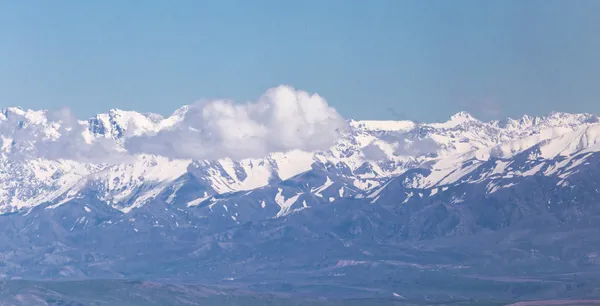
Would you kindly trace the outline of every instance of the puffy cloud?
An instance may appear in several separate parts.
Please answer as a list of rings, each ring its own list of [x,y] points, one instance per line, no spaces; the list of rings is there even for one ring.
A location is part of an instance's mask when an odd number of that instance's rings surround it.
[[[161,155],[173,158],[214,159],[227,157],[235,159],[262,157],[274,152],[284,152],[292,150],[319,151],[328,149],[339,138],[340,134],[346,127],[346,121],[317,94],[311,94],[285,85],[267,90],[256,102],[240,104],[227,100],[220,100],[196,103],[189,106],[181,121],[168,129],[164,129],[155,134],[135,136],[126,139],[125,147],[128,152],[134,154],[144,153]]]

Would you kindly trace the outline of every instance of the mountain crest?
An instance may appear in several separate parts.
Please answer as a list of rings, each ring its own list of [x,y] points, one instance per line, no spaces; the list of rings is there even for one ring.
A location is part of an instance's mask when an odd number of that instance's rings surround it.
[[[469,113],[465,111],[462,111],[455,114],[450,117],[450,121],[460,121],[458,120],[465,121],[474,121],[478,120]]]
[[[321,198],[330,203],[342,196],[376,188],[391,178],[418,168],[432,169],[431,174],[411,178],[413,185],[435,186],[439,182],[449,183],[476,168],[477,163],[497,158],[509,159],[539,144],[542,158],[550,159],[557,155],[568,156],[582,152],[600,151],[598,127],[585,128],[600,121],[595,115],[554,113],[545,117],[525,116],[517,120],[482,122],[466,112],[459,112],[443,123],[419,123],[411,121],[381,121],[371,120],[347,122],[350,127],[329,149],[315,152],[300,151],[268,152],[267,156],[230,160],[215,155],[202,159],[173,156],[161,146],[174,145],[170,141],[152,144],[160,147],[155,154],[148,153],[146,139],[158,135],[177,138],[175,145],[185,145],[189,138],[196,135],[185,130],[187,121],[194,121],[195,112],[189,112],[190,106],[184,106],[166,118],[156,114],[113,109],[84,121],[66,122],[54,120],[54,113],[13,108],[4,109],[0,114],[8,117],[0,121],[0,191],[0,213],[12,212],[46,203],[66,201],[89,191],[84,183],[87,179],[99,185],[93,190],[102,190],[103,200],[119,202],[120,208],[128,212],[132,206],[139,207],[161,195],[176,199],[186,190],[196,188],[182,185],[180,177],[192,172],[210,194],[218,194],[281,187],[286,199],[297,196]],[[285,181],[293,177],[308,184],[292,190],[284,186]],[[202,150],[211,145],[210,138],[204,143],[199,143],[189,149]],[[317,175],[314,169],[330,178],[331,182]],[[474,165],[464,163],[477,157]],[[137,143],[127,142],[140,136]],[[227,130],[232,122],[222,128]],[[503,172],[499,165],[497,172]]]

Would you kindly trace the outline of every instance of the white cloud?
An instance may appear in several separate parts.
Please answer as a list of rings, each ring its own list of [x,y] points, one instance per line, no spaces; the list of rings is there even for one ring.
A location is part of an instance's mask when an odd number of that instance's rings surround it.
[[[124,111],[116,111],[113,118],[100,121],[102,133],[106,130],[109,135],[90,135],[88,122],[78,120],[67,107],[57,111],[35,111],[13,108],[0,113],[0,142],[3,154],[12,159],[42,158],[54,160],[65,159],[96,163],[120,163],[138,154],[155,154],[171,158],[216,159],[227,157],[234,159],[265,157],[270,153],[296,150],[311,151],[327,150],[332,146],[346,127],[346,121],[317,94],[311,94],[286,86],[280,86],[268,90],[254,103],[237,103],[227,100],[200,102],[184,107],[168,118],[146,118],[153,115],[141,114],[134,116]],[[116,138],[108,131],[113,129],[116,124],[123,130],[122,138]]]
[[[311,94],[285,85],[267,90],[256,102],[240,104],[227,100],[220,100],[196,103],[190,106],[180,122],[153,135],[134,136],[125,140],[125,147],[129,153],[136,154],[143,153],[160,155],[174,158],[215,159],[227,157],[235,159],[262,157],[274,152],[284,152],[292,150],[319,151],[328,149],[339,137],[340,132],[346,128],[346,121],[317,94]]]

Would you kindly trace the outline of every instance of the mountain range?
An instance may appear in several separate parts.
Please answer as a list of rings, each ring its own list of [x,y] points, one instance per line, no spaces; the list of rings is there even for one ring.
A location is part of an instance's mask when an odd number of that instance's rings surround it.
[[[322,295],[347,298],[376,296],[397,300],[465,300],[480,299],[511,300],[544,298],[599,297],[594,285],[599,278],[598,225],[600,192],[600,117],[590,114],[552,113],[546,116],[483,122],[462,111],[441,123],[426,123],[410,121],[342,121],[330,149],[274,151],[259,157],[234,147],[229,156],[210,151],[203,160],[189,148],[173,148],[204,128],[189,125],[195,108],[186,106],[167,116],[114,109],[81,121],[65,110],[58,112],[25,110],[17,107],[0,110],[0,229],[0,275],[7,280],[21,279],[50,280],[129,279],[194,283],[246,288],[253,292],[275,292],[286,295]],[[209,140],[224,138],[211,132],[202,137]],[[302,141],[311,145],[312,136]]]

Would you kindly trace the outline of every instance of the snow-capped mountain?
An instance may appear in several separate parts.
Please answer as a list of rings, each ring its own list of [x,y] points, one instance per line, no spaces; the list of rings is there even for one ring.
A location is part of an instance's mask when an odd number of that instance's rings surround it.
[[[0,211],[0,278],[73,279],[106,278],[171,279],[248,287],[259,292],[263,286],[275,286],[269,291],[292,291],[323,285],[324,291],[372,297],[373,291],[388,297],[431,298],[431,294],[452,299],[474,284],[473,275],[506,281],[515,289],[507,293],[503,284],[473,294],[506,298],[528,296],[552,297],[588,290],[563,277],[584,270],[592,278],[600,272],[597,266],[597,225],[600,218],[600,118],[594,115],[555,113],[546,116],[483,122],[461,112],[441,124],[406,121],[344,121],[344,126],[332,125],[339,132],[328,149],[311,151],[298,148],[249,157],[227,138],[245,141],[235,125],[213,128],[197,123],[199,110],[191,106],[178,109],[171,117],[116,110],[85,120],[76,120],[68,111],[54,112],[10,108],[0,112]],[[221,151],[197,149],[217,158],[193,158],[199,141],[217,145]],[[242,124],[265,144],[264,130],[249,123]],[[553,279],[537,287],[527,287],[533,278]],[[263,150],[253,140],[242,143],[255,153]],[[316,135],[317,124],[313,132],[287,131],[281,135]],[[458,292],[441,286],[440,278],[458,286]],[[301,144],[304,149],[315,145],[307,137]],[[289,143],[268,145],[288,149]],[[173,148],[188,139],[191,145]]]
[[[412,169],[428,169],[429,175],[412,178],[414,187],[430,188],[454,183],[490,160],[496,160],[497,166],[487,174],[530,175],[543,168],[540,164],[557,156],[570,156],[580,152],[597,151],[599,117],[595,115],[556,113],[543,117],[525,116],[519,119],[483,122],[464,112],[458,113],[443,123],[421,123],[409,121],[347,121],[347,127],[329,150],[313,152],[297,151],[277,152],[258,158],[201,160],[172,158],[158,155],[128,153],[128,139],[172,130],[184,122],[190,109],[186,105],[167,117],[114,109],[86,120],[76,120],[68,111],[56,112],[24,110],[20,108],[8,108],[0,112],[0,135],[2,139],[0,209],[4,213],[26,210],[42,204],[50,204],[54,207],[91,193],[111,207],[127,212],[156,199],[193,206],[225,197],[236,197],[240,192],[265,193],[264,205],[279,207],[276,216],[321,202],[330,203],[340,198],[358,196],[373,191],[391,178]],[[508,172],[511,157],[522,156],[525,151],[538,168],[518,169]],[[307,177],[306,183],[297,183]]]

